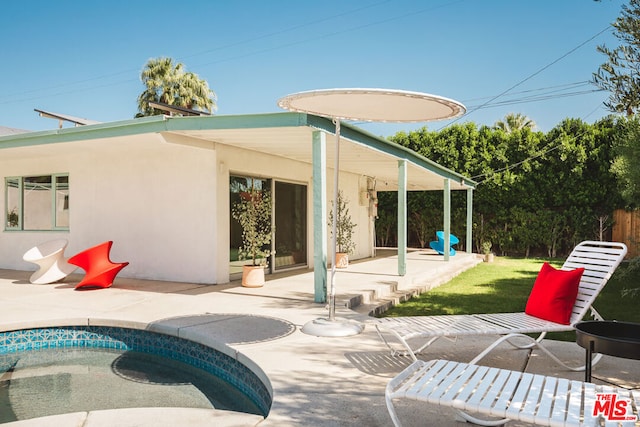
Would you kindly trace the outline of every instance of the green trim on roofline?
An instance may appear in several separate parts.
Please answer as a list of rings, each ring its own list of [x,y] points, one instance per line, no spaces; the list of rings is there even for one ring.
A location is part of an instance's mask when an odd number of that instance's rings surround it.
[[[14,135],[0,137],[0,149],[58,143],[123,136],[153,132],[158,132],[159,127],[163,125],[165,117],[161,116],[155,116],[138,119],[105,123],[44,131],[31,132]]]
[[[368,147],[377,150],[395,157],[398,159],[404,159],[422,168],[438,174],[445,178],[453,180],[471,188],[476,188],[478,183],[433,161],[408,148],[402,146],[349,124],[341,122],[341,136]],[[308,125],[321,128],[321,129],[331,133],[335,133],[335,125],[328,119],[309,115],[309,118],[321,119],[325,121],[324,123],[313,120],[308,120]]]
[[[155,116],[46,131],[32,132],[0,136],[0,149],[108,138],[169,131],[209,130],[220,129],[247,129],[307,126],[335,134],[335,126],[331,119],[304,113],[279,112],[273,113],[242,115],[173,117],[163,116]],[[476,182],[444,167],[411,150],[361,129],[347,123],[341,123],[341,133],[343,137],[367,147],[410,162],[421,168],[428,170],[472,188],[477,186]]]
[[[0,149],[26,146],[78,141],[82,140],[108,138],[158,132],[173,131],[219,129],[240,129],[306,126],[306,117],[301,113],[272,113],[270,114],[244,115],[175,117],[161,116],[154,116],[128,120],[89,125],[45,131],[31,132],[0,137]]]

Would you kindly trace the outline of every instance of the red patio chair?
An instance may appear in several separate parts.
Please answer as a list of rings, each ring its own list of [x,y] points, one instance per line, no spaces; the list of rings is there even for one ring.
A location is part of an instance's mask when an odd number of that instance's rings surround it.
[[[85,250],[69,258],[68,262],[84,269],[86,273],[84,278],[75,287],[75,289],[88,287],[107,288],[112,285],[116,275],[125,267],[129,264],[128,262],[118,263],[112,262],[109,258],[110,250],[114,241],[107,241],[91,248]]]

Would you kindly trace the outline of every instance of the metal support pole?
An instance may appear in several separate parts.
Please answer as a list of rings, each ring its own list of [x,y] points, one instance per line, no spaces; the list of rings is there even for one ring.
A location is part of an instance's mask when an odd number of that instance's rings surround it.
[[[333,219],[332,224],[332,244],[331,279],[329,301],[329,321],[335,321],[335,283],[336,263],[337,241],[337,220],[338,206],[339,180],[339,154],[340,150],[339,146],[340,140],[340,119],[333,119],[333,123],[335,124],[335,154],[334,177]]]
[[[317,303],[326,303],[328,290],[327,285],[327,211],[326,201],[327,197],[326,192],[326,134],[321,131],[314,131],[312,136],[313,198],[313,232],[314,240],[313,244],[314,250],[314,301]]]
[[[398,160],[398,210],[397,214],[398,230],[397,232],[398,236],[398,275],[402,276],[406,275],[407,246],[408,246],[407,229],[407,160]]]
[[[466,239],[466,252],[470,254],[473,253],[473,240],[472,235],[473,229],[472,224],[473,226],[473,189],[468,187],[467,192],[467,206]]]
[[[451,203],[450,180],[445,178],[444,183],[444,237],[444,261],[449,261],[450,257],[451,246],[450,242],[450,238],[451,208]]]
[[[328,318],[324,318],[316,319],[306,323],[301,330],[304,334],[319,336],[326,336],[339,337],[350,336],[362,333],[364,326],[358,323],[350,321],[337,321],[335,315],[335,297],[336,289],[335,285],[336,263],[337,241],[337,222],[339,185],[339,162],[340,122],[338,118],[334,118],[336,140],[335,145],[334,198],[333,208],[332,233],[331,274],[329,294],[329,314]],[[315,268],[325,268],[325,266],[315,266]]]

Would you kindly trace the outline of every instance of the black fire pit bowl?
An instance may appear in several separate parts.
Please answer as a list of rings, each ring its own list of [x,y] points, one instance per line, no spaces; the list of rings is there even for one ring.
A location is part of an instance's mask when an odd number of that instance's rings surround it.
[[[640,359],[640,323],[621,322],[613,321],[586,321],[576,324],[576,340],[577,344],[586,349],[591,348],[592,353],[599,353],[623,358],[634,359]]]

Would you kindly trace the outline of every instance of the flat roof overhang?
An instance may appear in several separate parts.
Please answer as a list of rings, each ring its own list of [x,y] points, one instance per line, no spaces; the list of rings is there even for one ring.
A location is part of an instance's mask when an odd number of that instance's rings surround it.
[[[330,119],[303,113],[284,112],[265,114],[188,117],[155,116],[124,121],[96,124],[77,127],[4,136],[0,137],[0,152],[2,157],[19,156],[22,150],[2,153],[3,149],[22,147],[38,148],[38,153],[45,155],[58,144],[89,140],[132,137],[152,133],[161,135],[166,142],[191,145],[222,144],[281,157],[308,164],[312,164],[312,133],[319,130],[334,135],[336,127]],[[444,180],[449,179],[451,190],[475,188],[477,183],[426,158],[406,148],[346,123],[342,123],[340,143],[340,171],[376,178],[377,191],[394,191],[398,189],[398,160],[407,160],[407,191],[444,190]],[[335,138],[326,138],[327,166],[333,167]]]

